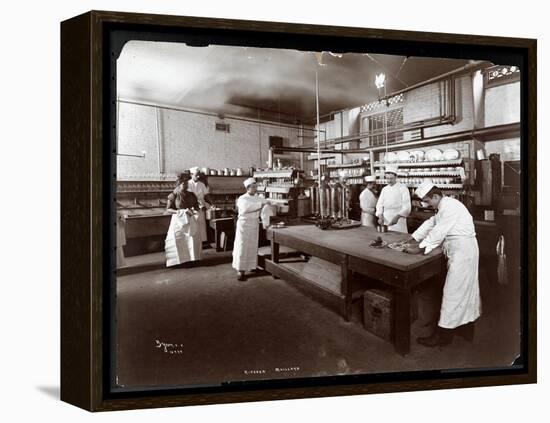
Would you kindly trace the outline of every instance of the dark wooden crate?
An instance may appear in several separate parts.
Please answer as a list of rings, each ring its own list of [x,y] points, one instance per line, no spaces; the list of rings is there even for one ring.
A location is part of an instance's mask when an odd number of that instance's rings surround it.
[[[391,292],[385,290],[375,289],[371,289],[364,292],[363,323],[365,329],[382,338],[389,341],[393,341],[393,325],[394,313],[393,296]],[[418,317],[418,301],[414,294],[411,299],[411,321],[415,321]]]

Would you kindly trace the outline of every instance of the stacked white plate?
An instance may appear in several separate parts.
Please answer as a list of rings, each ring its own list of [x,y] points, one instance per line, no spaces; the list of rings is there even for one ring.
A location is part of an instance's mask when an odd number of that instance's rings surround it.
[[[455,160],[459,158],[459,153],[457,150],[453,149],[448,149],[443,152],[443,158],[446,160]]]
[[[426,154],[426,159],[429,161],[438,161],[443,159],[443,154],[441,150],[437,149],[430,149]]]

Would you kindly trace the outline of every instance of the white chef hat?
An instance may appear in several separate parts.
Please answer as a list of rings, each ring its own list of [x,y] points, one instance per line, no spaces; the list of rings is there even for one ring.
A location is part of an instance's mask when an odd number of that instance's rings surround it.
[[[415,195],[421,199],[423,199],[435,185],[429,180],[427,180],[420,184],[417,188],[415,192]]]
[[[191,174],[196,174],[200,172],[199,167],[196,166],[189,169],[189,170]]]
[[[364,181],[367,182],[376,182],[376,176],[374,175],[368,175],[364,177]]]
[[[397,175],[398,170],[398,166],[394,165],[387,165],[385,168],[385,173],[393,173]]]
[[[256,180],[253,178],[250,178],[246,179],[243,183],[246,188],[248,188],[248,186],[254,183],[256,183]]]

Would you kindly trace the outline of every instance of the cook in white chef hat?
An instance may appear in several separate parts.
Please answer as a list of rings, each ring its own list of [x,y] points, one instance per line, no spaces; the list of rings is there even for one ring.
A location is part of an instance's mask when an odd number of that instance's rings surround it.
[[[431,190],[435,186],[431,181],[427,180],[420,184],[417,188],[415,192],[415,194],[418,198],[422,200]]]
[[[398,166],[394,165],[389,165],[385,167],[385,173],[392,173],[396,175],[397,175],[398,170]]]
[[[191,174],[198,174],[200,172],[199,167],[196,166],[189,169],[189,170]]]
[[[243,183],[246,188],[248,188],[249,185],[256,183],[256,180],[253,178],[249,178],[247,179],[243,182]]]

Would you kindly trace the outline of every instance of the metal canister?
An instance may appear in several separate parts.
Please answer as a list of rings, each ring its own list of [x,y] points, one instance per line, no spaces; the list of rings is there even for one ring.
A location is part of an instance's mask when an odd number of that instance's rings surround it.
[[[328,217],[331,213],[331,205],[330,186],[324,181],[319,189],[319,210],[322,217]]]
[[[319,190],[318,186],[314,186],[310,188],[309,189],[312,208],[312,213],[315,215],[319,215]]]
[[[311,203],[310,199],[305,195],[301,194],[298,196],[297,203],[297,215],[298,217],[302,217],[307,216],[311,214]]]
[[[336,182],[332,185],[331,190],[332,211],[331,216],[335,219],[342,219],[344,214],[343,213],[345,205],[344,204],[344,188],[342,184],[338,182]]]

